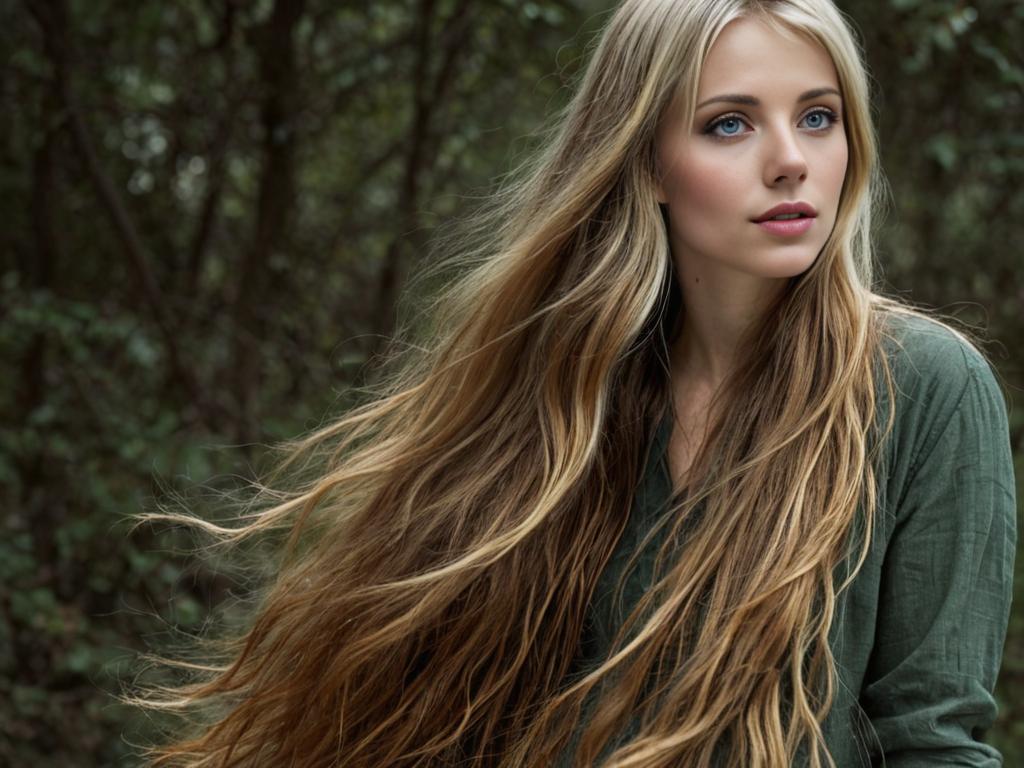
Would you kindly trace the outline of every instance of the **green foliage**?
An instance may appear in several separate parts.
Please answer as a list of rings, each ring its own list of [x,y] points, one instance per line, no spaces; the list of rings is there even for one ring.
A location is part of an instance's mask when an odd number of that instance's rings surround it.
[[[0,764],[44,766],[131,764],[129,741],[146,740],[155,726],[115,702],[119,684],[130,682],[135,655],[198,631],[236,585],[217,566],[182,555],[193,543],[177,530],[130,529],[130,515],[199,483],[227,492],[265,458],[264,444],[302,432],[347,405],[382,337],[391,332],[397,294],[409,269],[426,257],[432,228],[461,212],[534,141],[529,134],[563,102],[607,3],[566,0],[343,4],[309,0],[293,24],[279,12],[297,4],[51,0],[0,6],[1,86],[9,109],[0,113],[0,201],[6,220],[0,239],[0,401],[0,522]],[[990,350],[1005,381],[1020,391],[1024,310],[1020,252],[1024,169],[1022,120],[1024,5],[1005,0],[971,6],[957,0],[852,0],[841,7],[860,28],[876,83],[884,166],[892,185],[894,209],[882,233],[880,252],[888,286],[987,326],[1006,351]],[[1000,719],[993,737],[1011,765],[1024,761],[1024,626],[1017,598],[999,687]],[[1010,413],[1020,478],[1024,475],[1024,412]],[[188,498],[191,511],[215,518],[222,508],[216,495]],[[53,8],[65,7],[67,25],[54,24]]]
[[[131,312],[107,313],[95,303],[59,298],[46,289],[26,290],[11,271],[4,276],[0,300],[6,315],[0,327],[0,356],[5,362],[30,359],[29,350],[42,346],[46,353],[46,397],[4,389],[4,413],[20,415],[0,435],[0,475],[3,479],[5,536],[0,538],[0,594],[5,616],[0,625],[0,647],[11,650],[0,655],[0,700],[5,702],[0,724],[0,762],[11,765],[82,764],[83,755],[93,755],[96,763],[126,754],[127,746],[118,738],[128,715],[110,696],[140,637],[156,631],[154,607],[178,591],[185,564],[158,549],[152,535],[128,536],[125,516],[137,510],[143,493],[149,491],[155,464],[171,469],[178,461],[172,454],[179,425],[175,414],[154,393],[159,387],[153,344]],[[183,589],[173,618],[181,628],[197,627],[203,619],[196,597]],[[8,369],[8,381],[15,380],[16,369]],[[170,617],[170,605],[160,612]],[[130,371],[134,381],[122,377]]]

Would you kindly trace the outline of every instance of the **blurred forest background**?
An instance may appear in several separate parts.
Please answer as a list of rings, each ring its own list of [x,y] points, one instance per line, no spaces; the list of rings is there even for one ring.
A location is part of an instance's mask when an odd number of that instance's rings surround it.
[[[0,491],[0,766],[93,766],[131,763],[129,739],[143,738],[148,727],[110,697],[132,670],[134,653],[200,629],[214,607],[237,587],[227,574],[186,556],[180,533],[143,528],[130,534],[128,518],[172,490],[193,494],[197,513],[217,515],[215,488],[229,492],[258,468],[268,443],[303,432],[351,403],[350,388],[395,327],[395,304],[439,225],[460,214],[531,145],[531,134],[564,100],[611,3],[592,0],[377,0],[373,3],[319,0],[7,0],[1,3],[0,203],[6,224],[0,230]],[[1024,4],[1014,0],[841,0],[840,5],[860,30],[876,85],[877,118],[893,200],[879,239],[886,291],[943,311],[987,332],[988,350],[1016,406],[1010,415],[1018,478],[1024,477],[1024,246]],[[1007,765],[1024,765],[1024,585],[1018,556],[1017,595],[997,693],[1000,721],[986,739],[1003,750]]]

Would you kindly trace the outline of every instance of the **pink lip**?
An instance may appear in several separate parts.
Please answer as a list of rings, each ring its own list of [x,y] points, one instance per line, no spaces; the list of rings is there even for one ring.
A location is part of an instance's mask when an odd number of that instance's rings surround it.
[[[768,220],[757,222],[758,226],[773,234],[785,236],[794,236],[802,234],[808,230],[814,221],[814,217],[807,217],[787,220]]]

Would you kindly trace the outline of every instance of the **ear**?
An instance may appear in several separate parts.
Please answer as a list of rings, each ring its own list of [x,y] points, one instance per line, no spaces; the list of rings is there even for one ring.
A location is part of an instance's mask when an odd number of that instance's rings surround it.
[[[654,174],[653,185],[656,198],[659,204],[666,204],[668,200],[663,183],[663,171],[661,165],[660,159],[655,152],[654,161]]]
[[[665,193],[663,187],[659,179],[655,184],[655,193],[658,204],[667,204],[668,200],[667,196]]]
[[[665,160],[662,155],[662,150],[666,147],[664,132],[670,128],[663,118],[657,125],[650,148],[651,156],[651,164],[653,168],[653,185],[656,198],[659,205],[666,205],[669,199],[665,189],[666,165]]]

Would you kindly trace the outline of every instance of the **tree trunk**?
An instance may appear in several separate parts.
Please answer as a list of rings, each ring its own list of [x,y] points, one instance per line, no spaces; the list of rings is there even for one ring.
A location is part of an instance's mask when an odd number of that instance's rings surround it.
[[[268,269],[271,256],[285,245],[294,193],[294,163],[297,78],[294,32],[305,10],[305,0],[277,0],[266,25],[256,33],[260,68],[265,93],[262,110],[263,156],[252,242],[244,252],[240,261],[232,308],[233,344],[230,380],[236,409],[235,436],[239,443],[247,443],[259,435],[257,401],[261,380],[260,343],[268,323]]]

